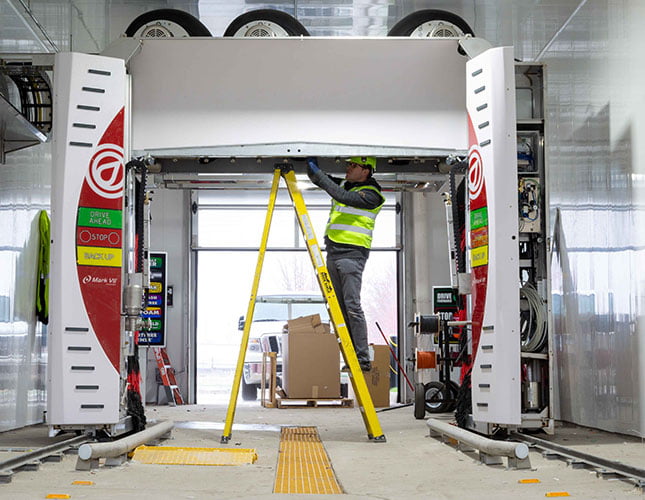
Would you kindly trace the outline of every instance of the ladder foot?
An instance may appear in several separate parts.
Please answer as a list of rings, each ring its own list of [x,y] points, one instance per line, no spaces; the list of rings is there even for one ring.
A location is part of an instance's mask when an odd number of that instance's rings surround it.
[[[230,436],[221,435],[221,441],[220,439],[221,444],[227,444],[229,442],[230,438]]]
[[[386,438],[384,434],[382,434],[382,435],[374,437],[371,437],[369,438],[375,442],[380,442],[384,443],[386,442]]]

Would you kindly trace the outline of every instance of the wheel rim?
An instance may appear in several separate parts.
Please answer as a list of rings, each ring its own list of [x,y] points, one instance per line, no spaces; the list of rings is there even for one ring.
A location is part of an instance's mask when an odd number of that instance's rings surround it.
[[[133,36],[137,38],[163,38],[184,37],[188,37],[190,36],[186,30],[178,24],[171,21],[159,20],[152,23],[150,23],[139,28]]]
[[[232,37],[286,37],[291,36],[283,27],[276,23],[265,20],[256,20],[243,26],[234,33]]]
[[[410,35],[412,37],[438,37],[442,38],[453,37],[462,37],[466,34],[457,26],[450,22],[442,20],[432,20],[424,23],[418,26]]]
[[[435,387],[432,387],[425,391],[426,407],[432,409],[436,409],[440,407],[443,403],[443,398],[439,389]],[[437,396],[441,399],[438,401],[430,401]]]

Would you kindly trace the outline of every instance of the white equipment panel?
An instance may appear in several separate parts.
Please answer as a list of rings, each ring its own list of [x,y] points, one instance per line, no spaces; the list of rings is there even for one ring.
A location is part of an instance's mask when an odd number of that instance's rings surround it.
[[[519,261],[518,248],[515,95],[513,49],[508,47],[490,49],[467,63],[467,105],[469,121],[469,156],[468,161],[469,215],[468,219],[470,264],[472,276],[472,332],[474,359],[472,371],[472,401],[474,421],[518,426],[521,422],[520,332],[519,317]]]
[[[437,150],[441,154],[467,151],[466,89],[464,76],[467,57],[458,53],[458,41],[453,39],[366,38],[284,38],[142,39],[140,51],[128,62],[132,80],[132,149],[135,154],[172,155],[259,156],[266,145],[284,145],[283,149],[272,149],[274,155],[337,155],[341,145],[351,146],[352,154],[373,154],[381,149],[418,148],[420,154]]]
[[[61,53],[55,57],[54,146],[54,165],[52,195],[52,228],[50,302],[50,322],[48,344],[48,406],[47,419],[50,426],[110,424],[119,422],[119,390],[121,366],[121,297],[122,257],[124,110],[126,84],[124,62],[118,59],[75,53]]]

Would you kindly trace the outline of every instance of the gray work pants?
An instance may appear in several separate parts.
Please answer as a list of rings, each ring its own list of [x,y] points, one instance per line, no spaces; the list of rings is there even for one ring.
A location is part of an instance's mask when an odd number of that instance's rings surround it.
[[[362,280],[366,259],[362,258],[347,258],[328,256],[327,261],[327,266],[336,295],[350,334],[359,363],[365,363],[370,361],[368,348],[367,327],[360,299]]]

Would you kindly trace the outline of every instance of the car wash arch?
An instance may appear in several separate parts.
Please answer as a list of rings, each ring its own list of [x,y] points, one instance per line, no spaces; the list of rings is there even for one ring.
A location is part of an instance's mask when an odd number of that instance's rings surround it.
[[[83,403],[74,376],[65,371],[70,353],[67,342],[52,338],[50,376],[62,382],[52,385],[51,426],[116,424],[121,417],[119,357],[123,351],[119,338],[108,341],[100,336],[101,312],[88,310],[91,298],[102,292],[119,316],[121,290],[83,289],[83,278],[98,286],[87,272],[89,267],[99,267],[102,274],[119,273],[94,261],[81,268],[71,257],[79,247],[74,237],[80,209],[95,208],[118,218],[118,195],[106,178],[96,177],[106,155],[114,160],[138,158],[156,167],[169,183],[216,182],[216,175],[238,175],[245,181],[271,172],[275,163],[292,161],[301,172],[297,159],[315,155],[333,172],[337,159],[353,155],[371,155],[379,157],[379,171],[393,187],[445,182],[444,159],[452,155],[465,157],[473,147],[482,158],[496,147],[495,134],[502,138],[497,155],[508,158],[508,131],[514,126],[504,93],[513,86],[512,50],[501,48],[491,49],[481,39],[448,39],[386,38],[328,39],[299,37],[259,39],[215,38],[120,39],[100,55],[58,54],[55,67],[56,87],[63,90],[57,102],[57,182],[53,207],[61,228],[54,238],[60,245],[52,254],[63,263],[51,283],[66,300],[51,301],[59,320],[52,325],[53,333],[82,331],[91,335],[97,358],[92,371],[101,388],[96,398],[109,403]],[[488,97],[488,109],[477,110],[467,98],[470,94]],[[93,113],[94,129],[75,126],[88,121],[86,113]],[[79,275],[79,284],[62,280],[64,273]],[[460,51],[460,44],[475,57],[471,60]],[[486,130],[472,127],[487,121]],[[110,179],[118,184],[118,172]]]

